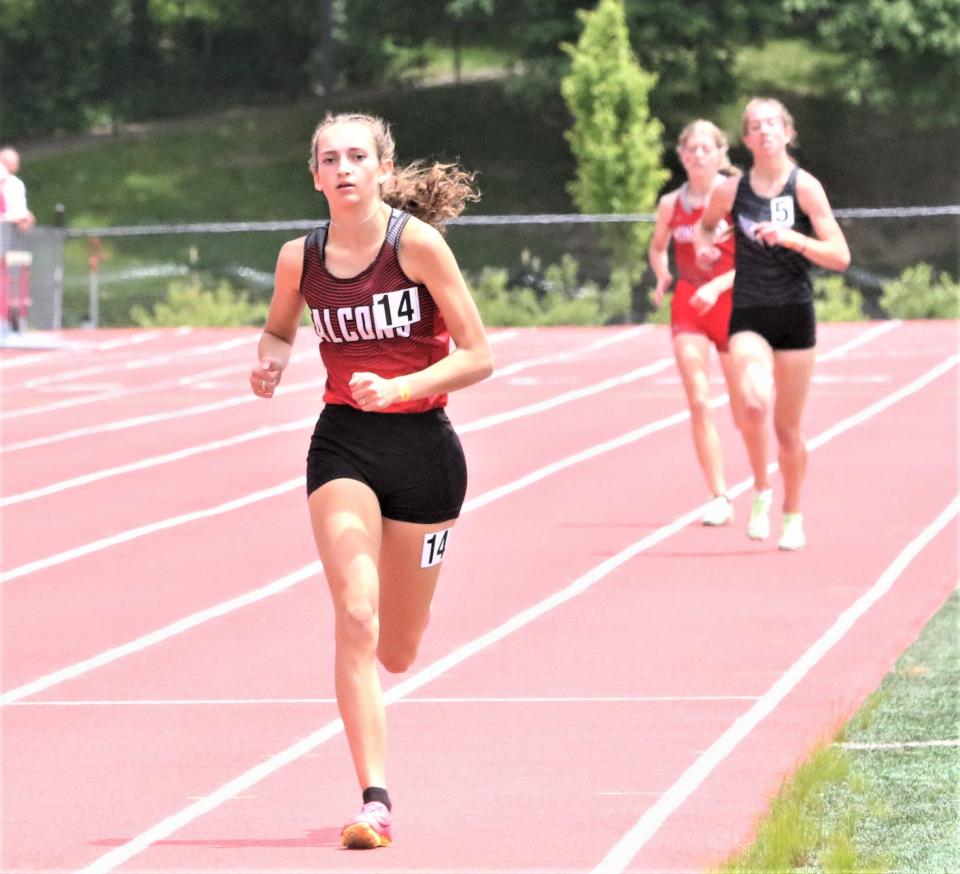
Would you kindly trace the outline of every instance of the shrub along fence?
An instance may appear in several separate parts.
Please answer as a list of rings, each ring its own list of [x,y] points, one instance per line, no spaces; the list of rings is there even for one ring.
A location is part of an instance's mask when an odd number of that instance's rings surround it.
[[[180,318],[211,323],[258,323],[272,289],[272,273],[280,244],[317,224],[309,221],[182,224],[104,228],[38,228],[22,236],[19,245],[33,251],[35,268],[31,281],[32,314],[28,324],[34,328],[174,323]],[[666,307],[654,312],[648,299],[654,283],[650,274],[631,288],[611,269],[610,256],[601,244],[599,229],[610,222],[652,222],[653,215],[536,214],[496,216],[462,216],[449,224],[448,239],[489,324],[593,324],[664,320]],[[958,278],[960,274],[960,205],[836,210],[853,252],[853,265],[842,277],[825,271],[814,273],[821,319],[958,317]]]

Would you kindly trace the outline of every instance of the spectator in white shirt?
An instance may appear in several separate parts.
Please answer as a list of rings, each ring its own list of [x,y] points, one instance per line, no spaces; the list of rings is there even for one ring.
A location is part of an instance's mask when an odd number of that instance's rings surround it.
[[[20,157],[18,152],[10,147],[0,148],[0,220],[14,224],[21,230],[27,230],[35,224],[35,217],[28,207],[25,184],[16,174],[20,167]]]

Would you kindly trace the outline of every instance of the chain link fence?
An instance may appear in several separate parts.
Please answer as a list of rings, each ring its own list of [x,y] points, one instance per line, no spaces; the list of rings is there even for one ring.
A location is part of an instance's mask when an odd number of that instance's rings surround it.
[[[38,329],[131,324],[131,310],[137,305],[149,311],[165,299],[172,284],[194,280],[208,286],[224,283],[256,300],[269,300],[276,255],[283,242],[314,227],[316,220],[261,222],[181,224],[102,228],[38,228],[14,235],[7,248],[31,253],[29,327]],[[610,223],[653,222],[654,215],[535,214],[495,216],[463,216],[449,223],[448,239],[469,281],[487,268],[501,268],[509,273],[511,285],[536,288],[546,267],[568,256],[575,260],[580,280],[605,288],[610,278],[610,256],[601,241],[601,229]],[[884,283],[918,262],[960,276],[960,205],[835,210],[850,244],[854,262],[845,275],[846,282],[862,291],[869,314],[880,315],[878,302]],[[653,284],[649,275],[636,292],[643,297]]]
[[[0,321],[2,330],[24,331],[28,327],[43,329],[60,328],[63,319],[62,308],[63,295],[65,231],[59,228],[37,227],[22,231],[10,223],[0,223]]]

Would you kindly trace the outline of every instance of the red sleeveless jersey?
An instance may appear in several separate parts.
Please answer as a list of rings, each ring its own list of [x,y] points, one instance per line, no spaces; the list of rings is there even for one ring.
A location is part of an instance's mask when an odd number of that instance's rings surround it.
[[[721,256],[710,271],[704,272],[697,265],[693,237],[694,226],[702,215],[704,207],[689,208],[685,200],[686,186],[684,185],[675,200],[674,208],[669,225],[674,246],[674,257],[679,278],[698,287],[713,277],[734,269],[734,240],[732,234],[717,244],[721,252]],[[729,220],[718,227],[720,233],[730,226]]]
[[[306,237],[300,290],[311,311],[313,325],[320,339],[320,354],[327,372],[323,402],[359,407],[350,394],[349,382],[354,372],[371,372],[385,378],[407,375],[423,369],[447,356],[450,350],[450,336],[439,308],[426,287],[409,279],[400,266],[397,250],[401,233],[411,215],[392,208],[384,241],[374,261],[358,275],[347,279],[334,277],[324,266],[324,252],[328,223],[318,226]],[[441,394],[395,404],[381,412],[397,413],[420,412],[447,405],[447,394]]]

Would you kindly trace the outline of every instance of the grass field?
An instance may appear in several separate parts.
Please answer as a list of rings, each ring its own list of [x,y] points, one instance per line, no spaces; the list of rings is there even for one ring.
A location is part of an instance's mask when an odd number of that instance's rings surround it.
[[[759,827],[756,842],[721,870],[730,874],[757,874],[775,871],[832,874],[843,872],[901,872],[905,874],[949,874],[960,870],[960,614],[960,596],[955,592],[832,745],[821,749],[795,773],[772,802],[770,814]]]

